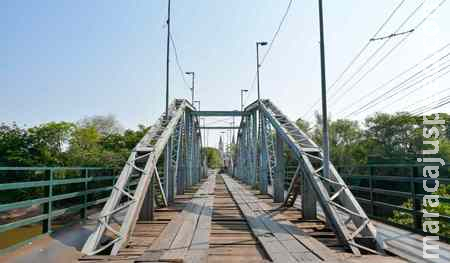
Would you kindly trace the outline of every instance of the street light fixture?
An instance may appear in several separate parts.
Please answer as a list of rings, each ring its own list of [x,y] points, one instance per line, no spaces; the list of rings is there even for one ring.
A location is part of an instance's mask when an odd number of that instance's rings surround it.
[[[192,76],[192,80],[191,95],[192,96],[191,101],[193,105],[194,103],[194,96],[195,80],[195,72],[185,72],[186,75],[190,75]]]
[[[258,100],[259,103],[260,99],[260,81],[259,77],[260,73],[259,74],[259,69],[261,65],[260,66],[259,55],[259,46],[264,46],[268,44],[268,42],[256,42],[256,46],[257,66],[257,84]]]

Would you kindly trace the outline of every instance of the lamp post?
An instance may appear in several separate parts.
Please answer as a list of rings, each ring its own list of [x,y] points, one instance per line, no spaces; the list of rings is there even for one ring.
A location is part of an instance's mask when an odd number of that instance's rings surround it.
[[[249,91],[246,89],[241,89],[240,93],[241,97],[241,111],[242,113],[244,106],[243,99],[243,95],[246,91],[247,92]]]
[[[322,102],[323,136],[323,145],[324,155],[323,168],[324,166],[323,174],[325,178],[328,178],[330,173],[329,166],[329,161],[330,157],[329,150],[328,124],[327,119],[327,103],[326,86],[325,55],[324,38],[323,19],[323,15],[322,0],[318,0],[319,8],[320,42],[321,71],[321,80],[322,98]]]
[[[192,80],[191,95],[191,101],[193,105],[194,103],[194,98],[195,82],[195,72],[185,72],[185,74],[190,75],[192,76]]]
[[[257,68],[257,84],[258,100],[259,103],[260,99],[260,76],[259,69],[261,65],[260,66],[259,55],[259,46],[264,46],[268,44],[267,42],[256,42],[256,50]]]
[[[167,32],[166,51],[166,89],[165,108],[165,118],[167,121],[168,117],[169,97],[169,65],[170,59],[169,61],[170,53],[170,27],[171,1],[169,0],[168,3],[168,9],[167,22],[166,20],[167,26]]]

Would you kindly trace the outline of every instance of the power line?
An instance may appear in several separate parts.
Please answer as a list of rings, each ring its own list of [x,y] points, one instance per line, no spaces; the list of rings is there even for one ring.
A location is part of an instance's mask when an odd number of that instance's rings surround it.
[[[289,0],[287,7],[274,34],[265,53],[262,58],[260,63],[260,67],[264,63],[269,54],[272,49],[273,45],[277,39],[283,25],[288,15],[292,5],[293,1],[294,0]],[[256,79],[256,71],[253,79],[252,83],[244,101],[246,102],[247,100],[254,88]]]
[[[369,74],[374,70],[396,49],[409,38],[410,34],[407,34],[392,48],[379,60],[354,83],[337,97],[334,102],[335,103],[351,90],[355,88],[357,84],[358,84]],[[392,38],[387,38],[380,47],[377,48],[377,49],[358,69],[343,85],[341,85],[331,97],[336,96],[339,90],[341,90],[351,82],[376,56],[389,42]],[[394,32],[394,34],[398,33],[401,29],[420,9],[424,4],[426,0],[424,0],[420,5],[415,8],[401,24],[397,28]],[[417,28],[416,26],[413,31]]]
[[[436,97],[437,96],[441,96],[443,92],[450,91],[450,88],[447,88],[437,93],[432,95],[425,98],[421,98],[421,99],[414,102],[404,107],[405,110],[402,111],[407,111],[407,109],[408,109],[423,102]]]
[[[185,77],[185,72],[181,66],[181,65],[178,54],[174,39],[172,34],[171,33],[169,34],[171,43],[174,50],[175,58],[178,70],[181,76],[186,87],[190,90],[192,89],[189,86]]]
[[[395,37],[398,36],[408,34],[414,32],[414,29],[409,30],[404,32],[396,33],[389,34],[391,35],[375,38],[371,38],[370,41],[375,41],[382,40]]]
[[[448,68],[450,68],[450,64],[446,65],[446,66],[441,68],[440,70],[433,74],[427,75],[410,85],[403,88],[392,94],[386,98],[382,98],[380,95],[378,98],[378,102],[369,107],[367,107],[364,109],[359,108],[361,109],[356,110],[351,113],[346,115],[345,117],[347,117],[351,115],[360,114],[363,112],[367,111],[368,109],[372,108],[389,99],[393,97],[403,91],[414,87],[422,83],[429,78],[430,78],[434,76]],[[442,77],[448,74],[450,71],[445,71],[444,73],[435,78],[431,81],[429,82],[433,82]],[[419,89],[425,86],[425,84],[421,85],[416,89]],[[405,84],[404,83],[403,81],[400,85],[401,85]],[[418,73],[414,74],[415,75]],[[395,88],[398,86],[394,87]]]
[[[430,54],[420,61],[418,62],[414,65],[403,71],[392,78],[388,81],[377,87],[371,90],[370,92],[366,93],[358,99],[357,98],[356,103],[363,101],[365,97],[366,98],[369,98],[377,91],[382,89],[401,77],[415,68],[416,68],[433,57],[437,54],[441,52],[450,46],[450,43],[447,43],[447,44]],[[355,102],[354,102],[342,108],[344,109],[338,112],[339,115],[347,109],[351,107],[355,104]]]
[[[370,39],[360,50],[353,58],[350,62],[335,80],[328,88],[327,90],[331,90],[343,77],[354,64],[367,49],[371,43]],[[403,5],[406,0],[402,0],[394,9],[383,23],[372,36],[371,39],[375,38],[389,22],[395,14],[400,8]],[[321,101],[319,97],[308,109],[310,109],[315,108],[320,101]],[[306,118],[306,114],[311,113],[311,111],[308,111],[307,113],[302,116]]]
[[[373,66],[360,77],[353,85],[344,92],[340,94],[340,97],[336,98],[337,99],[333,102],[335,103],[347,93],[351,90],[355,88],[366,76],[374,70],[391,54],[401,45],[409,38],[410,34],[407,34],[392,48]],[[443,0],[416,25],[413,29],[416,30],[432,15],[435,14],[433,13],[447,1]],[[424,3],[423,1],[422,3],[419,7],[415,9],[413,13],[417,12],[418,8],[420,8]],[[406,19],[408,20],[411,16],[411,15]],[[401,24],[404,26],[405,22]],[[400,26],[398,30],[401,28]],[[388,41],[389,39],[385,40]]]
[[[430,103],[430,104],[414,109],[411,113],[413,116],[417,116],[422,115],[427,112],[431,110],[437,109],[442,107],[450,103],[450,95],[435,101]]]
[[[291,7],[293,0],[289,0],[289,2],[284,14],[280,22],[276,31],[273,36],[265,53],[261,60],[260,65],[262,66],[270,52],[275,42],[284,23],[291,8]]]

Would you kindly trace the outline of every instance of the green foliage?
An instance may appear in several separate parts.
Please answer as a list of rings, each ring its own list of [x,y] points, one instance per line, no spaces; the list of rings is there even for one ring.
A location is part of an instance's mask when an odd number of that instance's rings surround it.
[[[15,124],[7,125],[3,123],[0,126],[0,165],[5,166],[26,166],[33,165],[33,161],[30,157],[31,153],[31,140],[26,130],[22,129]]]
[[[392,216],[388,218],[388,220],[398,224],[404,225],[413,226],[413,218],[411,214],[403,211],[394,210]],[[427,205],[423,207],[427,212],[432,213],[438,213],[439,215],[450,216],[450,204],[442,201],[441,200],[437,207],[432,207],[427,204]],[[441,197],[450,197],[450,185],[443,185],[441,184],[437,191],[432,194],[434,195],[438,195]],[[439,221],[439,235],[450,236],[450,223],[443,221]],[[401,205],[401,206],[410,209],[414,208],[413,207],[411,198]]]
[[[208,167],[211,168],[221,168],[223,165],[223,161],[220,155],[220,153],[218,149],[210,147],[204,147],[203,149],[202,147],[202,152],[204,155],[206,151]]]
[[[128,130],[123,131],[122,127],[113,116],[96,116],[91,118],[86,118],[76,124],[67,122],[51,122],[43,124],[27,129],[19,127],[14,123],[10,125],[2,123],[0,126],[0,166],[98,166],[116,168],[121,168],[126,160],[131,150],[143,136],[148,129],[140,124],[138,131]]]

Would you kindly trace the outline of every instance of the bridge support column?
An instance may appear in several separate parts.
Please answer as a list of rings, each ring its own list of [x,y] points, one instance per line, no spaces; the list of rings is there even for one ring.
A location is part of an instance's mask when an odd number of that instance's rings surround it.
[[[266,130],[266,126],[264,117],[260,114],[259,118],[260,116],[259,122],[260,120],[259,143],[260,141],[259,148],[259,156],[260,160],[259,165],[259,189],[262,194],[267,194],[268,182],[268,158],[267,153]]]
[[[170,139],[166,146],[166,153],[164,161],[164,166],[165,166],[164,170],[165,184],[165,193],[168,202],[172,202],[174,199],[174,178],[172,162],[172,155],[173,139],[174,138]]]
[[[186,168],[185,181],[185,187],[189,187],[192,186],[192,175],[193,167],[192,169],[193,161],[193,149],[192,144],[193,140],[192,125],[192,117],[190,113],[186,113],[186,158],[186,165],[185,170]]]
[[[176,194],[184,194],[185,186],[186,167],[186,119],[184,115],[184,119],[183,126],[180,127],[179,142],[177,171],[176,176]]]
[[[302,218],[308,220],[317,219],[317,200],[312,186],[310,181],[306,176],[302,174],[301,176],[302,178],[301,200],[302,204]]]
[[[253,187],[257,187],[257,157],[258,159],[257,152],[257,118],[256,111],[254,111],[251,115],[251,144],[251,178],[250,185]]]
[[[276,172],[274,173],[275,177],[273,179],[273,198],[274,202],[283,202],[284,200],[284,192],[285,170],[284,146],[283,140],[280,134],[276,132]]]
[[[139,214],[139,221],[151,221],[154,219],[155,199],[154,200],[155,193],[154,189],[155,175],[154,175],[151,180],[145,196],[143,204]]]

